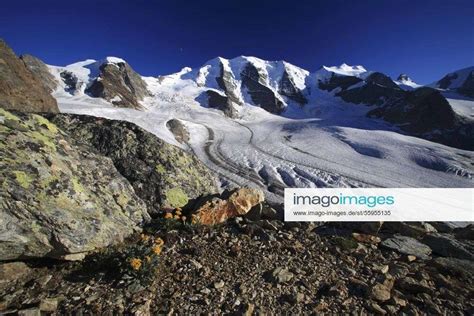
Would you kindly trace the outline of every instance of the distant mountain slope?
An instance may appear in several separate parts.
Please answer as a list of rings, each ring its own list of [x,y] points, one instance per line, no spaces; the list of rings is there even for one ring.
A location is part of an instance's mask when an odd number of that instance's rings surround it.
[[[51,96],[50,92],[42,80],[32,73],[21,59],[17,57],[13,51],[4,41],[0,39],[0,107],[10,110],[17,110],[25,112],[59,112],[56,100]]]
[[[114,57],[107,57],[100,61],[93,60],[87,60],[79,62],[63,67],[50,66],[51,70],[65,91],[73,95],[77,95],[86,94],[92,97],[101,98],[111,103],[116,106],[124,107],[137,108],[141,107],[140,103],[149,93],[147,86],[140,75],[133,70],[128,63],[122,59]]]
[[[436,82],[428,86],[444,90],[455,91],[465,96],[469,97],[474,98],[474,66],[461,69],[448,74]]]

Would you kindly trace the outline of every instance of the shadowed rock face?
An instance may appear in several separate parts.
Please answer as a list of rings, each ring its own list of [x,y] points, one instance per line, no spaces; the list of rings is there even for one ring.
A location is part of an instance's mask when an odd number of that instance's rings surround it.
[[[20,58],[26,66],[35,77],[38,81],[42,82],[47,89],[50,93],[54,91],[57,86],[57,82],[55,78],[49,71],[48,66],[44,62],[37,58],[31,55],[26,54],[20,56]]]
[[[445,98],[436,90],[429,88],[421,88],[411,92],[406,92],[404,96],[399,99],[388,102],[382,107],[369,112],[369,116],[381,117],[390,122],[400,124],[404,124],[404,129],[413,132],[422,133],[430,131],[434,129],[449,129],[453,128],[456,122],[456,117],[454,112]]]
[[[438,87],[442,89],[447,89],[451,85],[452,81],[458,78],[458,75],[455,73],[451,73],[453,74],[448,74],[438,81]]]
[[[284,109],[284,105],[282,101],[278,98],[272,90],[264,85],[265,77],[258,72],[258,70],[255,66],[248,62],[241,74],[242,82],[243,87],[245,87],[252,100],[255,105],[259,106],[269,112],[277,114],[281,113]]]
[[[25,112],[59,112],[56,101],[42,82],[30,71],[22,60],[18,58],[12,50],[4,41],[0,39],[0,107],[11,110],[17,110]]]
[[[376,72],[367,77],[363,86],[351,89],[344,89],[336,94],[337,95],[347,102],[359,104],[380,105],[384,104],[387,100],[400,98],[404,96],[404,91],[397,86],[389,77],[381,73]],[[347,79],[346,79],[344,83],[352,81]],[[354,78],[352,82],[358,82]]]
[[[100,76],[84,91],[94,97],[98,97],[103,98],[111,102],[117,106],[137,109],[141,108],[139,101],[150,94],[146,84],[138,74],[126,63],[121,62],[119,63],[105,63],[100,66]]]
[[[226,115],[232,118],[237,116],[237,112],[234,106],[232,105],[233,103],[228,96],[222,95],[219,93],[213,90],[206,90],[204,93],[207,99],[207,103],[210,108],[214,108],[222,110]]]
[[[111,160],[99,154],[96,150],[77,141],[62,131],[53,123],[39,115],[13,113],[0,109],[0,154],[2,158],[0,164],[0,260],[7,260],[34,257],[61,257],[66,255],[90,251],[123,241],[125,237],[140,230],[139,225],[149,219],[146,206],[135,193],[132,187],[114,166]]]
[[[237,117],[237,108],[242,105],[239,97],[236,92],[238,88],[236,84],[233,80],[234,79],[233,74],[229,71],[225,69],[224,65],[220,61],[220,76],[216,78],[216,83],[217,81],[219,87],[225,92],[226,96],[222,96],[215,92],[211,90],[206,91],[208,98],[208,103],[210,107],[217,108],[221,109],[227,116],[232,117]]]
[[[458,92],[464,95],[469,97],[474,98],[474,71],[472,71],[467,78],[463,84],[458,90]]]
[[[354,76],[340,76],[333,74],[329,80],[325,81],[319,81],[318,85],[320,89],[328,91],[331,91],[339,87],[343,90],[345,90],[351,86],[356,84],[362,81],[363,80]]]
[[[48,116],[54,123],[77,140],[85,143],[96,149],[103,155],[111,158],[116,168],[132,185],[136,193],[147,205],[150,213],[156,213],[161,209],[181,207],[187,204],[191,200],[203,195],[217,192],[214,178],[210,174],[206,166],[201,163],[196,157],[175,146],[166,143],[152,134],[144,130],[132,123],[80,115],[61,114]]]
[[[300,105],[304,105],[307,104],[307,100],[302,93],[296,86],[292,79],[288,74],[286,70],[285,70],[282,77],[280,81],[279,90],[278,92],[282,95],[286,96],[292,100],[300,104]]]
[[[74,95],[79,90],[82,85],[82,81],[80,83],[76,75],[69,71],[64,70],[60,74],[61,78],[65,84],[65,90],[69,93]]]

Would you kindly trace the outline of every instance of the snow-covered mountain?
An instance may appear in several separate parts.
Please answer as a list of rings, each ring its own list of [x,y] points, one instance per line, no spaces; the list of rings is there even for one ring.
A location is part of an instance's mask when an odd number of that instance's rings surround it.
[[[395,81],[383,73],[369,70],[362,66],[323,66],[313,73],[284,61],[267,61],[253,57],[241,56],[233,59],[215,58],[194,69],[187,67],[174,74],[152,77],[141,77],[122,59],[108,57],[100,60],[88,60],[63,67],[47,66],[56,83],[53,93],[62,112],[76,113],[130,121],[137,124],[168,142],[193,152],[220,177],[223,186],[243,185],[266,188],[267,198],[280,200],[284,187],[364,186],[422,187],[473,187],[474,133],[473,123],[474,102],[445,96],[435,88],[421,87],[405,90],[401,83],[413,82],[406,77]],[[185,142],[171,126],[179,126],[178,130],[189,136]],[[50,77],[40,72],[37,77]]]
[[[439,80],[428,86],[447,91],[455,91],[465,96],[469,97],[474,98],[474,67],[468,67],[453,72],[446,75]]]
[[[407,74],[400,74],[397,79],[397,80],[394,81],[399,87],[405,90],[409,90],[410,91],[418,88],[422,86],[413,81]]]
[[[117,106],[136,108],[141,108],[141,102],[149,93],[146,84],[138,73],[134,71],[127,62],[120,58],[114,57],[107,57],[101,60],[96,60],[90,59],[72,64],[64,67],[50,66],[51,73],[55,76],[59,85],[60,89],[73,95],[82,95],[86,94],[97,98],[101,98]]]

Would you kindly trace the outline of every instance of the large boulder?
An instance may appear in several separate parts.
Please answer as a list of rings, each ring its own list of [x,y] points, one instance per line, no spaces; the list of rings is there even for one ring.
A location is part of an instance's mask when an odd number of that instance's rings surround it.
[[[131,68],[129,64],[122,60],[113,58],[108,58],[99,67],[100,74],[85,91],[87,93],[94,97],[99,97],[109,101],[116,106],[140,109],[141,108],[140,101],[150,94],[145,83],[139,74],[138,74]]]
[[[140,229],[140,225],[149,219],[146,206],[135,193],[132,187],[117,170],[110,159],[102,156],[98,152],[69,136],[44,117],[34,114],[11,113],[0,108],[0,260],[7,260],[36,257],[60,257],[92,251],[124,240],[128,236]]]
[[[192,222],[204,225],[214,225],[222,223],[233,217],[245,215],[255,206],[264,201],[264,195],[262,191],[258,189],[243,188],[230,192],[226,191],[221,196],[217,196],[210,198],[206,198],[205,200],[198,204],[199,205],[192,215]]]
[[[91,146],[107,157],[111,158],[116,168],[133,186],[137,194],[147,205],[151,213],[156,213],[161,209],[181,207],[185,205],[191,200],[201,196],[217,192],[216,181],[210,173],[205,165],[194,156],[175,146],[166,143],[152,134],[132,123],[121,121],[117,121],[89,116],[66,114],[48,115],[52,121],[74,138]]]
[[[59,112],[56,100],[51,96],[50,91],[46,87],[41,80],[36,77],[21,60],[17,57],[13,51],[4,41],[0,39],[0,107],[9,110],[17,110],[25,112]]]

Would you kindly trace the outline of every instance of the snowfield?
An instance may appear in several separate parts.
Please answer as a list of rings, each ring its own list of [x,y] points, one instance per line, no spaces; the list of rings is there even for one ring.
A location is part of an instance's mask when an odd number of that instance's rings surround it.
[[[346,103],[332,94],[318,89],[312,91],[308,104],[303,107],[289,103],[284,115],[274,115],[260,108],[246,103],[240,108],[240,119],[227,118],[220,110],[203,107],[196,99],[204,89],[201,85],[215,69],[210,61],[207,66],[195,71],[188,68],[169,76],[143,78],[153,95],[142,102],[144,110],[137,110],[115,107],[105,100],[90,97],[82,93],[71,95],[60,85],[55,93],[61,112],[90,115],[133,122],[169,143],[195,153],[220,179],[222,186],[246,186],[263,188],[269,200],[281,201],[284,187],[474,187],[474,152],[457,149],[402,134],[391,125],[383,121],[366,118],[365,114],[371,107]],[[179,119],[191,134],[189,144],[179,144],[165,125],[169,119]],[[474,101],[449,99],[456,112],[468,117],[473,115]],[[273,77],[272,72],[279,72],[286,63],[274,64],[263,63],[261,67],[267,68],[269,82]],[[290,70],[298,80],[297,85],[310,84],[304,71],[295,68]],[[336,70],[363,75],[367,71],[361,66],[352,67],[345,65]],[[81,75],[85,81],[90,74],[82,70]],[[95,62],[89,61],[88,66],[94,71]],[[52,67],[52,72],[59,76],[55,69],[60,67]]]

